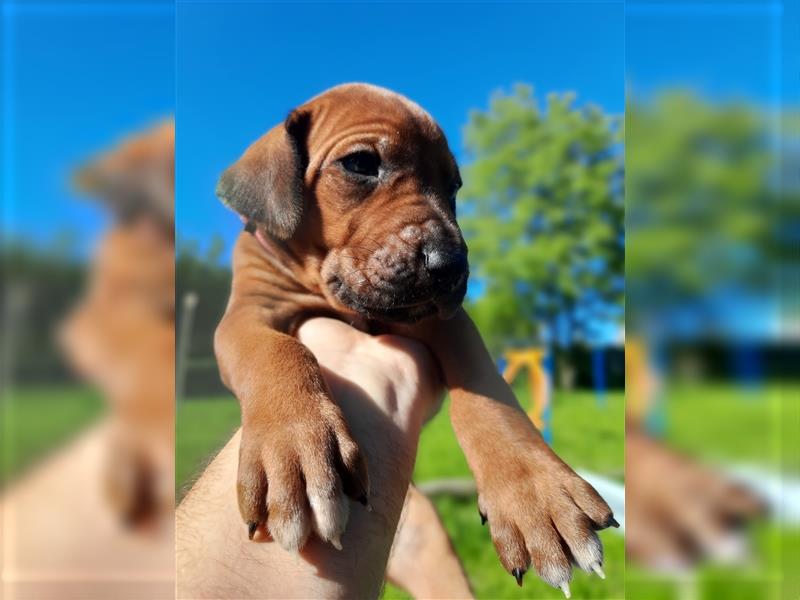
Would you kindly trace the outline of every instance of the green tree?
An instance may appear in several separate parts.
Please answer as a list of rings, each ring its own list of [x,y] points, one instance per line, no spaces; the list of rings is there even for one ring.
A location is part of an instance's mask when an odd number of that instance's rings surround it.
[[[511,94],[494,94],[487,111],[474,111],[464,132],[468,158],[459,205],[460,219],[469,247],[472,273],[481,293],[468,307],[493,352],[508,346],[543,342],[541,324],[565,345],[591,336],[590,326],[601,318],[622,318],[624,239],[622,136],[621,121],[592,106],[575,108],[573,94],[550,94],[542,111],[531,87],[518,85]]]
[[[661,93],[648,102],[630,101],[626,111],[626,150],[627,156],[626,211],[628,247],[626,270],[628,285],[627,319],[633,330],[643,326],[644,321],[663,324],[669,322],[664,316],[674,309],[707,311],[714,303],[743,294],[763,293],[776,283],[775,269],[764,267],[781,256],[790,227],[782,227],[794,220],[786,213],[778,219],[779,212],[797,204],[787,202],[792,192],[786,187],[779,189],[779,164],[775,156],[780,140],[779,126],[764,109],[741,103],[711,103],[683,90],[673,90]]]

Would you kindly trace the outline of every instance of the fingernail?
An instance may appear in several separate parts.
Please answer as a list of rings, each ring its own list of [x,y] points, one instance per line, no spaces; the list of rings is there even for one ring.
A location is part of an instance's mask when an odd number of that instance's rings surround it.
[[[485,525],[485,524],[487,521],[487,517],[484,513],[479,510],[479,513],[481,521],[481,525]]]
[[[518,586],[522,588],[523,579],[524,573],[525,575],[526,570],[520,568],[516,568],[512,570],[512,574],[515,578]]]
[[[333,547],[340,551],[343,549],[340,536],[336,536],[336,537],[331,538],[330,542]]]
[[[592,571],[598,575],[601,579],[605,579],[606,577],[605,573],[604,572],[600,563],[595,563],[590,566]]]
[[[567,599],[571,598],[571,594],[569,585],[566,581],[559,586],[562,591]]]
[[[252,522],[248,524],[248,536],[249,540],[253,540],[253,538],[258,526],[258,522]]]
[[[614,526],[612,527],[618,528],[620,525],[613,516],[610,516],[605,525],[605,527]]]

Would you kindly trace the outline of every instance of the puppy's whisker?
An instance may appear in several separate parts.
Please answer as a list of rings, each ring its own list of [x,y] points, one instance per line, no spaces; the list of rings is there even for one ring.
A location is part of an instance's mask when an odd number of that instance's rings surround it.
[[[361,274],[364,281],[368,279],[364,276],[361,268],[356,268],[342,274],[340,278],[345,279],[349,277],[355,273],[359,273]]]
[[[343,250],[343,255],[354,257],[355,255],[353,251],[357,250],[364,251],[367,257],[368,256],[381,249],[382,246],[371,247],[365,246],[350,246]]]
[[[378,248],[385,246],[385,242],[376,239],[368,236],[365,239],[365,241],[371,242],[375,244]]]
[[[371,243],[371,245],[355,244],[357,245],[351,245],[346,249],[359,249],[364,250],[370,253],[373,253],[384,248],[385,244],[375,240],[368,239],[363,241]]]
[[[366,254],[367,257],[371,255],[375,252],[381,249],[381,247],[372,248],[366,247],[356,246],[354,246],[347,249],[359,250],[363,250]],[[352,253],[351,256],[355,256]]]

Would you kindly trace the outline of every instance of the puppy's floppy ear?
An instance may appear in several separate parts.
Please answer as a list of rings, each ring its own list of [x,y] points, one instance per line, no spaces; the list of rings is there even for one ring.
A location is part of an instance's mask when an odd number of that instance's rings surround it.
[[[248,148],[242,157],[223,173],[217,185],[216,194],[223,202],[247,220],[263,225],[268,232],[280,239],[289,239],[300,225],[303,211],[304,177],[308,162],[307,139],[310,123],[310,112],[295,109],[283,123],[275,127]]]

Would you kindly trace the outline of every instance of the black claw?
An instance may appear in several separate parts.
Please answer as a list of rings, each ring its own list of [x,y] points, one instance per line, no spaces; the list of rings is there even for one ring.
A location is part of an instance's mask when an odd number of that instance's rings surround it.
[[[487,517],[484,513],[479,510],[479,513],[481,521],[481,525],[485,525],[487,521]]]
[[[258,522],[252,522],[248,524],[248,536],[249,540],[253,540],[253,538],[258,526]]]
[[[516,568],[512,570],[512,574],[515,578],[518,586],[522,588],[523,581],[523,577],[526,571],[525,569],[520,568]]]
[[[256,231],[257,227],[255,223],[252,221],[248,220],[245,225],[244,227],[244,231],[245,231],[252,234]]]
[[[364,506],[368,506],[368,498],[366,493],[363,494],[357,498],[357,501]]]
[[[606,527],[612,526],[618,529],[620,525],[613,516],[610,516],[608,520],[606,521],[605,526]]]

